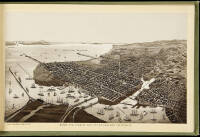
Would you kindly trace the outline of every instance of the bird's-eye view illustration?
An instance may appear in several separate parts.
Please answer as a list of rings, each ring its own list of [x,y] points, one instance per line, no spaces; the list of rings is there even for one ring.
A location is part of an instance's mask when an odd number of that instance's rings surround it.
[[[95,13],[91,14],[87,13],[23,13],[6,13],[5,60],[5,122],[26,122],[89,123],[187,123],[187,102],[186,98],[187,94],[186,86],[187,82],[187,50],[186,15],[182,14],[146,13],[136,13],[132,14],[124,13]]]

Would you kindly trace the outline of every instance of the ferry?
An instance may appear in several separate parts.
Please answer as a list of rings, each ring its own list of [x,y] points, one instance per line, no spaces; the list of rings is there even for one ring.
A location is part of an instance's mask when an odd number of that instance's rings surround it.
[[[19,98],[16,94],[12,97],[15,98]]]
[[[129,115],[134,116],[138,116],[139,114],[138,115],[137,110],[132,110],[131,114]]]
[[[103,110],[104,109],[98,109],[97,114],[102,115],[104,115],[105,114]]]
[[[125,122],[126,121],[131,121],[130,117],[127,115],[124,117]]]
[[[31,86],[31,88],[36,88],[35,84],[34,82]]]

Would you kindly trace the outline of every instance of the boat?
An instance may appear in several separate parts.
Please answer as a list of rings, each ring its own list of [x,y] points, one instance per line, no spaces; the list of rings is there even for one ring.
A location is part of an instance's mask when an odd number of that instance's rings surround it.
[[[126,121],[131,121],[130,117],[127,115],[124,117],[125,122]]]
[[[38,93],[39,96],[44,96],[44,94],[42,93]]]
[[[35,84],[34,82],[31,86],[31,88],[36,88]]]
[[[104,109],[98,109],[97,114],[102,115],[104,115],[105,114],[103,110]]]
[[[24,93],[22,93],[22,97],[24,97]]]
[[[114,115],[112,114],[109,115],[109,120],[110,120],[114,119]]]
[[[73,88],[69,88],[68,93],[72,93],[76,91],[72,90],[72,89]]]
[[[12,97],[15,98],[19,98],[16,94]]]
[[[133,116],[138,116],[139,114],[138,115],[136,108],[134,111],[133,109],[130,115]]]
[[[65,92],[66,91],[61,91],[60,94],[64,94]]]
[[[74,102],[78,102],[79,100],[80,99],[76,99],[75,101],[74,99]]]
[[[162,115],[164,121],[165,120],[166,120],[165,114]]]
[[[139,120],[142,120],[144,116],[143,117],[143,113],[142,113],[139,115],[139,117],[140,115]]]
[[[9,94],[13,93],[12,92],[12,89],[10,87],[9,89]]]

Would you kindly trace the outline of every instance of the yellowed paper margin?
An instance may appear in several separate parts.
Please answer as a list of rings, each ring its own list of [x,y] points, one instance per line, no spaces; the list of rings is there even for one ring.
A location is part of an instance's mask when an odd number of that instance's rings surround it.
[[[188,19],[187,26],[187,124],[164,124],[132,123],[98,123],[94,124],[90,123],[66,123],[62,124],[56,123],[5,123],[4,131],[61,131],[119,131],[123,132],[127,131],[132,132],[193,132],[194,128],[194,6],[192,5],[131,5],[70,5],[72,4],[67,5],[63,4],[64,5],[57,5],[53,4],[49,5],[47,4],[35,5],[14,4],[10,5],[4,5],[4,12],[65,12],[86,12],[97,13],[102,12],[111,13],[109,12],[118,13],[124,12],[145,13],[183,13],[187,14],[187,21]],[[1,89],[0,96],[3,97],[4,87],[3,83],[4,83],[3,75],[4,73],[4,69],[1,69],[0,77],[1,76],[0,82],[1,84]],[[4,104],[1,98],[1,121],[3,120],[2,115],[4,111],[2,104]],[[3,60],[4,56],[3,55],[3,46],[1,45],[1,55],[0,59]],[[4,68],[4,65],[1,60],[1,68]],[[1,33],[1,42],[2,44],[2,35]],[[0,22],[0,23],[2,27],[2,22]],[[2,19],[2,13],[1,16]]]

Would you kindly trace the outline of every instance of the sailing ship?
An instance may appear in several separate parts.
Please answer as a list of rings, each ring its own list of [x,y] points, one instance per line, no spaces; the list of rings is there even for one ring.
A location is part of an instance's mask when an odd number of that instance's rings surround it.
[[[125,115],[124,120],[127,121],[131,121],[130,117],[127,115]]]
[[[98,109],[97,114],[102,115],[104,115],[105,114],[103,110],[104,109]]]
[[[19,98],[16,94],[12,97],[15,98]]]
[[[140,114],[138,114],[136,109],[132,110],[132,111],[130,115],[133,116],[138,116]]]
[[[110,120],[114,119],[114,115],[112,114],[109,115],[109,120]]]
[[[34,82],[31,86],[31,88],[36,88],[35,84]]]

